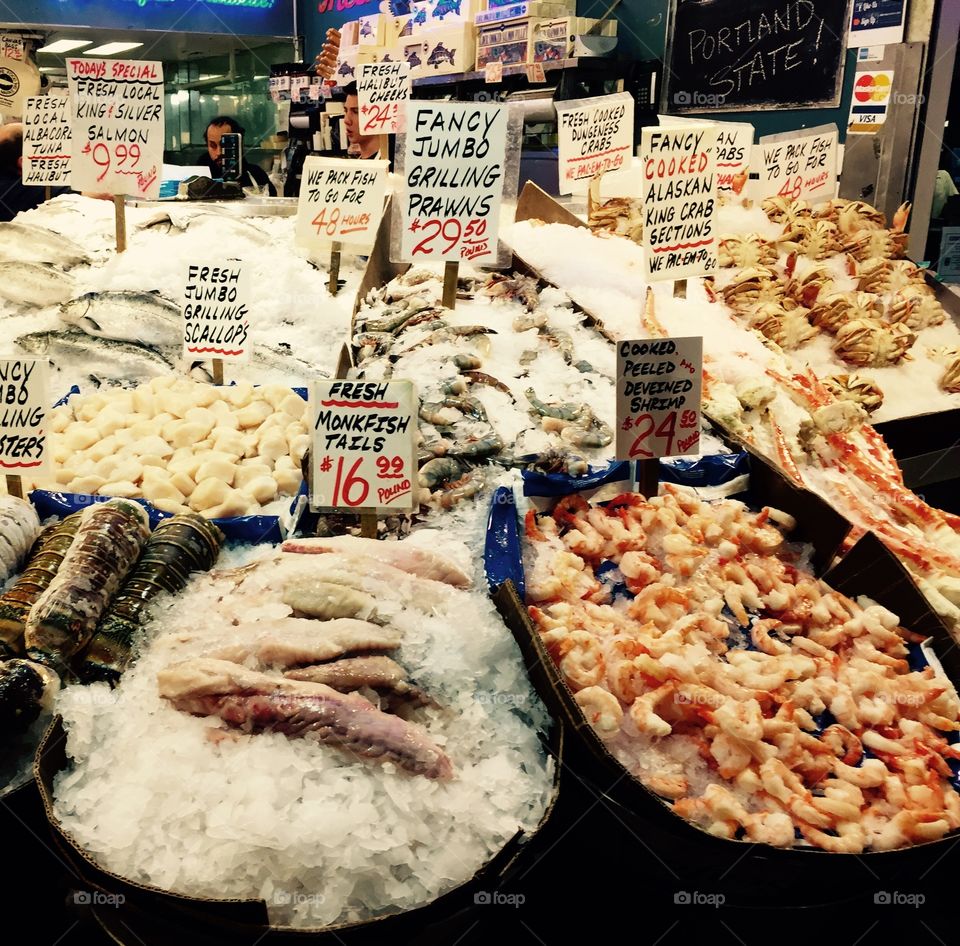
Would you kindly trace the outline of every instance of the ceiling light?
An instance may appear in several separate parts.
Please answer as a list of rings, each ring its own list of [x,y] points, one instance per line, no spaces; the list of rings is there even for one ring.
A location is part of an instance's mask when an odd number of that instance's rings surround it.
[[[91,45],[93,41],[87,40],[78,40],[62,39],[35,50],[39,53],[62,54]]]
[[[118,53],[125,52],[145,45],[140,42],[110,42],[94,48],[83,51],[83,55],[112,55]]]

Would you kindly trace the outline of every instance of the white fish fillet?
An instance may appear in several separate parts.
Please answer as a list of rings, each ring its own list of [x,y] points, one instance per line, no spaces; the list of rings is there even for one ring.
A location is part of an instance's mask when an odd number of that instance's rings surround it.
[[[467,574],[448,559],[436,553],[399,541],[383,541],[346,536],[336,536],[327,538],[308,538],[287,540],[282,547],[284,552],[307,554],[338,553],[355,556],[362,555],[425,579],[429,579],[460,587],[468,587],[472,582]]]
[[[237,635],[249,634],[249,639],[222,647],[210,655],[214,657],[239,663],[252,657],[265,666],[287,667],[333,659],[351,652],[394,649],[400,645],[403,633],[393,627],[383,627],[363,621],[346,618],[328,621],[320,621],[291,617],[236,627]]]

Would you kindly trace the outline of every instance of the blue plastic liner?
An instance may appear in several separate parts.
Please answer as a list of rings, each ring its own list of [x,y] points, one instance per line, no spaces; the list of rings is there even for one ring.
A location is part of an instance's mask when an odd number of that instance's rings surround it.
[[[516,506],[513,490],[508,487],[499,487],[495,490],[491,503],[488,519],[484,553],[485,571],[489,587],[492,593],[509,578],[513,581],[521,598],[526,595]]]
[[[257,544],[266,543],[276,544],[284,540],[277,515],[256,515],[212,520],[224,534],[226,541]],[[52,516],[62,518],[88,506],[109,500],[109,496],[91,495],[37,489],[30,492],[29,497],[42,521]],[[172,514],[160,511],[144,499],[133,499],[147,511],[152,529],[163,519],[172,518]],[[289,508],[291,515],[308,491],[305,480],[301,485],[297,495],[293,497]],[[74,384],[67,393],[55,403],[54,408],[67,403],[71,397],[80,393],[80,388]],[[307,388],[295,387],[291,390],[304,399],[308,399]]]
[[[738,453],[710,455],[688,460],[683,458],[660,461],[660,481],[695,487],[721,486],[749,473],[750,466],[748,453]],[[607,483],[628,480],[630,476],[630,463],[626,461],[613,461],[605,468],[591,469],[586,476],[574,477],[560,473],[547,474],[528,470],[522,471],[524,495],[545,497],[562,496],[575,492],[597,488]]]

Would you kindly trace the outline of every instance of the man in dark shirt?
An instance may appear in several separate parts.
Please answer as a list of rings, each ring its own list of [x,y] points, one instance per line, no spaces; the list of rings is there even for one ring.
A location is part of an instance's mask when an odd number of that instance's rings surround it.
[[[23,125],[19,123],[0,124],[0,221],[10,221],[20,212],[35,208],[45,199],[45,188],[36,186],[23,186],[22,179]]]
[[[221,140],[222,135],[231,133],[243,135],[244,130],[235,119],[229,116],[217,116],[208,123],[205,132],[205,142],[208,154],[197,162],[199,166],[208,167],[213,178],[223,178]],[[269,196],[277,197],[277,191],[264,170],[254,163],[244,160],[240,183],[241,187],[255,186],[262,190],[266,185]]]

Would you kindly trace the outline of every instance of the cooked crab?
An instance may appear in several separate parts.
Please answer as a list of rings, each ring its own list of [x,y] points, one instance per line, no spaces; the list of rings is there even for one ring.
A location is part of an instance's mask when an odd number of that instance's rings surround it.
[[[748,324],[784,350],[794,350],[817,335],[819,331],[807,321],[806,310],[800,309],[786,310],[778,302],[768,302],[757,306],[748,319]]]
[[[761,207],[771,221],[778,223],[791,224],[800,218],[809,218],[811,214],[811,209],[805,201],[779,196],[775,196],[763,200]]]
[[[872,319],[855,319],[842,326],[837,333],[833,351],[846,362],[862,367],[880,367],[895,364],[903,359],[916,340],[916,336],[905,327],[899,324],[885,325]]]
[[[808,308],[812,307],[819,296],[834,291],[834,278],[832,273],[825,267],[819,264],[811,266],[802,276],[795,276],[798,256],[792,252],[787,258],[786,273],[788,279],[785,290],[788,296],[800,304]]]
[[[784,288],[779,282],[777,274],[769,268],[756,266],[742,269],[734,277],[721,291],[726,304],[739,311],[744,311],[758,304],[769,301],[776,302],[784,302]]]
[[[890,300],[886,316],[888,321],[902,324],[911,329],[916,330],[942,324],[946,316],[943,308],[931,287],[920,284],[911,284],[899,290]]]
[[[591,181],[588,194],[588,213],[587,224],[595,234],[607,233],[625,237],[637,243],[641,242],[643,229],[643,217],[641,201],[635,198],[623,197],[616,197],[600,202],[600,182],[603,174],[596,174]]]
[[[811,322],[819,328],[835,335],[841,326],[852,320],[860,318],[879,319],[883,313],[879,297],[872,293],[860,292],[831,292],[818,297],[817,301],[810,313]]]
[[[856,260],[864,260],[876,257],[892,259],[902,257],[906,250],[908,236],[905,231],[911,205],[905,202],[896,212],[891,229],[879,228],[871,225],[859,227],[860,229],[843,231],[847,238],[843,245],[844,251],[850,253]]]
[[[883,403],[883,392],[875,382],[857,373],[832,375],[823,379],[823,385],[835,398],[852,401],[860,405],[868,412],[872,412],[878,409]]]
[[[777,262],[778,254],[776,246],[756,233],[742,236],[732,235],[720,237],[718,244],[718,262],[720,267],[728,267],[735,266],[744,267],[769,266]]]
[[[839,235],[836,225],[827,220],[815,220],[802,217],[786,227],[784,234],[778,241],[781,249],[789,253],[795,252],[816,260],[822,260],[837,252],[840,248]]]
[[[925,285],[923,271],[910,260],[893,260],[875,257],[859,262],[851,258],[848,259],[848,269],[851,275],[855,277],[860,290],[882,294],[895,291],[913,284]]]
[[[960,348],[954,347],[939,347],[926,350],[930,358],[943,366],[945,370],[939,382],[940,388],[949,393],[960,393]]]

